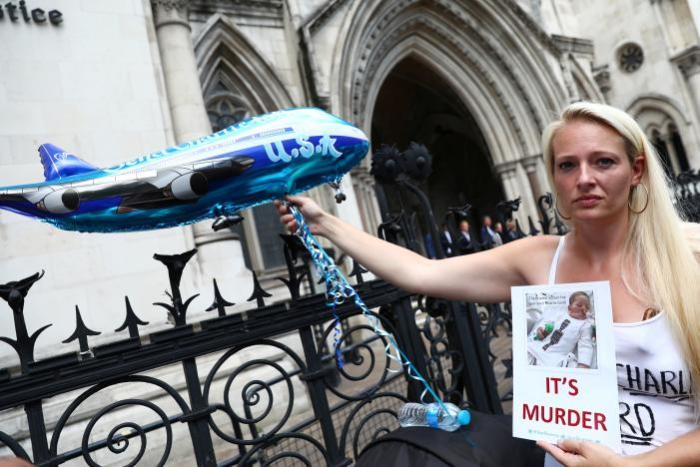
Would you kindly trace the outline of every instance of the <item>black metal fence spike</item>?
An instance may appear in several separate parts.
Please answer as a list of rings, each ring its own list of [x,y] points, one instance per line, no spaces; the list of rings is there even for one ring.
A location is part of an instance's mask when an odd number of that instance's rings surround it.
[[[209,312],[214,310],[218,310],[218,314],[221,318],[226,315],[226,307],[232,306],[236,305],[235,304],[224,299],[220,292],[216,279],[213,279],[214,291],[214,300],[211,306],[208,307],[205,311]]]
[[[535,236],[539,234],[540,232],[536,227],[531,217],[531,216],[528,215],[529,231],[529,235],[531,236]]]
[[[0,341],[4,342],[14,348],[18,355],[20,360],[20,366],[22,373],[27,373],[29,364],[34,361],[34,349],[36,341],[41,333],[46,329],[51,326],[51,323],[40,328],[30,336],[27,330],[25,319],[23,314],[24,304],[24,300],[33,284],[43,277],[44,271],[42,271],[17,281],[12,281],[0,286],[0,297],[6,301],[13,311],[13,317],[15,328],[16,339],[12,339],[7,337],[0,337]]]
[[[128,296],[125,296],[126,310],[126,317],[124,322],[119,328],[115,329],[115,332],[119,332],[124,330],[128,328],[130,338],[139,338],[138,326],[143,325],[148,325],[149,323],[141,320],[134,312],[129,300]]]
[[[308,252],[304,246],[300,238],[296,235],[281,234],[279,235],[284,242],[285,247],[287,247],[290,251],[292,260],[295,261],[299,259],[305,260],[308,255]]]
[[[253,277],[254,287],[253,292],[247,301],[251,301],[256,300],[258,307],[264,307],[265,305],[264,298],[271,297],[272,295],[265,291],[261,286],[257,277],[256,271],[252,271]]]
[[[462,206],[448,207],[443,220],[443,224],[449,228],[450,225],[454,226],[455,231],[459,230],[459,225],[463,220],[469,221],[470,216],[472,208],[472,204],[466,203]],[[452,218],[452,224],[449,223]]]
[[[166,292],[171,299],[172,303],[172,307],[166,305],[162,303],[155,303],[153,305],[162,306],[168,310],[174,319],[176,326],[186,325],[186,312],[187,308],[191,302],[197,295],[190,297],[184,305],[183,303],[180,288],[180,284],[184,268],[188,262],[196,253],[197,248],[175,255],[170,255],[154,254],[153,258],[161,262],[167,267],[170,281],[171,293]]]
[[[96,336],[102,333],[90,329],[86,326],[83,320],[78,305],[75,306],[76,314],[76,328],[71,336],[62,342],[65,343],[69,343],[77,339],[79,342],[81,354],[90,352],[87,338],[90,336]]]
[[[175,309],[173,305],[167,303],[159,302],[155,302],[151,304],[155,305],[153,306],[158,306],[166,309],[173,319],[173,322],[177,322],[177,314]]]
[[[23,311],[24,299],[32,285],[43,277],[45,272],[43,269],[40,273],[36,273],[23,279],[16,281],[12,281],[0,286],[0,297],[4,299],[13,310],[16,313],[20,313]]]
[[[296,261],[296,257],[293,251],[293,248],[288,241],[286,241],[283,249],[288,275],[288,279],[283,277],[277,277],[276,279],[284,283],[287,287],[293,300],[295,301],[299,299],[300,293],[301,278],[297,270]]]
[[[199,294],[195,294],[189,298],[183,303],[180,301],[176,302],[172,305],[166,303],[160,302],[154,302],[153,305],[165,308],[172,317],[175,326],[183,326],[187,324],[186,320],[186,316],[187,310],[193,300],[199,296]]]
[[[180,298],[180,293],[179,288],[184,268],[188,262],[196,253],[197,249],[196,248],[189,251],[175,255],[170,255],[154,254],[153,258],[163,263],[168,269],[172,295],[174,301]]]
[[[540,225],[542,229],[543,234],[549,234],[550,232],[551,217],[550,216],[550,210],[555,209],[555,202],[551,193],[547,193],[539,197],[537,204],[542,220],[540,221]]]
[[[351,276],[355,277],[356,281],[356,284],[359,285],[364,283],[364,278],[363,280],[362,274],[369,272],[361,266],[358,262],[353,259],[353,268],[350,274]]]
[[[378,227],[378,236],[383,239],[389,241],[395,240],[400,233],[401,235],[403,229],[401,225],[404,216],[404,212],[402,210],[400,213],[391,217],[382,223]]]
[[[513,218],[513,212],[518,210],[521,202],[521,198],[519,197],[515,199],[503,201],[498,203],[496,207],[501,222],[505,222]]]
[[[563,235],[568,232],[568,228],[566,226],[563,222],[561,218],[558,214],[556,210],[555,210],[554,214],[554,218],[555,228],[558,235]]]
[[[182,321],[180,322],[176,322],[177,325],[185,325],[186,323],[186,314],[189,307],[193,300],[197,298],[201,294],[197,293],[188,298],[181,306],[181,310],[179,314]]]

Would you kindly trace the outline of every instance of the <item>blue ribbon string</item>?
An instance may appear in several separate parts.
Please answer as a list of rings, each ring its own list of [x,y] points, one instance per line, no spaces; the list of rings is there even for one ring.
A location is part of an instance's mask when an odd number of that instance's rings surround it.
[[[407,373],[410,378],[421,383],[424,388],[420,397],[421,402],[425,404],[425,397],[429,394],[441,407],[449,417],[449,412],[443,401],[416,368],[397,344],[393,336],[384,330],[379,319],[371,312],[358,294],[320,244],[316,238],[310,231],[301,212],[293,204],[288,204],[289,211],[294,217],[298,226],[296,234],[301,240],[309,252],[312,260],[318,271],[323,277],[326,287],[326,293],[327,305],[333,309],[335,321],[334,341],[336,358],[339,368],[343,367],[342,353],[339,348],[339,340],[342,333],[340,326],[340,319],[335,311],[335,307],[342,304],[350,298],[361,311],[376,334],[386,340],[385,353],[390,360],[397,362],[400,368],[405,367]],[[388,367],[388,371],[396,372],[401,370],[395,370]]]

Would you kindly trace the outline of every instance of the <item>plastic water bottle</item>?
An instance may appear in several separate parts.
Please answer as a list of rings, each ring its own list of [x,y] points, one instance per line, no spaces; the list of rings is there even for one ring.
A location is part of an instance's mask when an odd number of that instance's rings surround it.
[[[406,403],[400,410],[398,416],[399,423],[403,427],[420,426],[424,426],[441,429],[447,431],[455,431],[461,426],[465,426],[469,424],[471,420],[471,416],[469,411],[461,409],[455,405],[450,403],[443,403],[447,410],[447,414],[440,403],[435,402],[430,404],[410,403]]]

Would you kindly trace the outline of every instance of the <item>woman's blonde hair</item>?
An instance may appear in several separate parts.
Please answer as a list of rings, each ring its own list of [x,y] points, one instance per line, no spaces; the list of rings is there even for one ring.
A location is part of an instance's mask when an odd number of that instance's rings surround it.
[[[642,130],[633,118],[623,111],[607,105],[588,102],[579,102],[570,105],[563,111],[560,120],[551,123],[545,130],[542,137],[543,153],[551,185],[555,187],[552,141],[558,130],[571,121],[582,120],[597,122],[614,130],[623,138],[627,155],[631,164],[639,154],[645,157],[645,169],[640,182],[647,188],[632,187],[629,194],[630,222],[623,255],[624,260],[632,260],[638,280],[639,290],[634,290],[624,272],[622,280],[631,293],[667,314],[673,332],[680,344],[691,374],[695,396],[696,417],[700,412],[700,327],[699,298],[697,282],[700,277],[700,268],[684,232],[683,222],[675,208],[669,183],[657,154]]]

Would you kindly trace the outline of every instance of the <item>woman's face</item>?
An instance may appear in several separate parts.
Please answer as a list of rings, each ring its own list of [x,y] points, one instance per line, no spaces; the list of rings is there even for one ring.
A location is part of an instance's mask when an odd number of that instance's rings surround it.
[[[588,299],[581,295],[575,297],[571,304],[569,306],[569,313],[573,318],[580,319],[585,319],[590,308]]]
[[[558,205],[564,216],[579,220],[620,219],[621,214],[627,214],[627,206],[629,194],[632,187],[640,182],[644,167],[644,157],[638,156],[632,165],[625,151],[624,140],[615,130],[598,123],[581,119],[567,123],[557,131],[552,142],[553,156],[553,176],[558,198]]]

